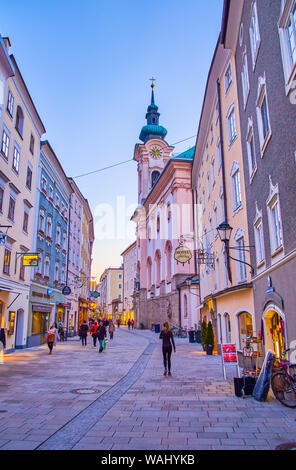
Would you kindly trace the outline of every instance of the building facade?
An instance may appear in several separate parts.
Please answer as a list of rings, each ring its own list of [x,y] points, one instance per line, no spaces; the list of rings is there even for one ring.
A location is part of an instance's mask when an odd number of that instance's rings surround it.
[[[263,337],[265,350],[272,349],[278,356],[296,337],[294,281],[296,270],[296,242],[295,231],[296,209],[295,202],[296,188],[295,140],[296,104],[295,96],[296,52],[296,0],[287,0],[268,2],[261,0],[225,1],[222,31],[224,45],[234,52],[236,60],[236,71],[238,78],[238,90],[240,121],[242,136],[246,199],[248,210],[248,224],[250,245],[251,263],[254,268],[253,278],[256,327]]]
[[[152,324],[160,324],[168,320],[171,325],[192,327],[197,323],[196,306],[199,302],[198,295],[191,295],[189,287],[184,283],[187,277],[192,277],[195,273],[195,259],[193,247],[193,222],[191,176],[191,171],[194,149],[190,149],[177,156],[172,155],[173,148],[164,139],[167,132],[165,128],[159,125],[159,113],[154,101],[154,85],[152,84],[151,103],[148,107],[146,117],[147,125],[143,127],[139,137],[143,143],[135,145],[134,159],[137,163],[138,177],[138,200],[139,206],[134,214],[133,219],[137,225],[136,233],[137,237],[137,285],[135,303],[137,326],[143,325],[150,328]],[[185,254],[185,259],[176,255]],[[195,285],[191,290],[197,290]]]
[[[80,276],[79,308],[78,325],[78,329],[84,320],[88,321],[89,316],[92,316],[93,310],[90,304],[92,303],[90,296],[91,269],[92,261],[92,251],[94,239],[94,234],[93,217],[87,200],[85,198],[82,210],[82,226],[81,231],[82,235],[81,242],[81,253]]]
[[[5,347],[9,350],[26,347],[27,332],[29,316],[30,271],[33,267],[23,266],[24,256],[32,252],[34,241],[34,209],[36,205],[36,192],[37,166],[39,155],[40,139],[45,129],[27,88],[14,57],[10,54],[9,61],[5,66],[10,75],[13,69],[15,74],[6,81],[4,93],[4,105],[1,118],[0,186],[0,221],[1,229],[6,235],[5,244],[0,247],[1,253],[0,296],[0,324],[4,327],[7,339]],[[7,37],[5,43],[8,55],[10,43]],[[4,54],[2,49],[1,55],[1,61],[3,61]],[[1,39],[0,49],[4,48]]]
[[[123,267],[117,268],[110,268],[105,269],[103,273],[100,278],[101,308],[101,316],[104,318],[111,319],[115,322],[118,318],[123,322]]]
[[[134,305],[134,297],[135,285],[137,266],[137,257],[136,242],[133,242],[121,255],[123,258],[123,323],[126,324],[130,320],[135,320],[133,307]]]
[[[69,218],[69,210],[72,188],[57,157],[48,141],[43,141],[41,145],[37,183],[37,192],[39,199],[35,216],[35,242],[34,251],[38,253],[38,266],[36,266],[30,289],[29,317],[27,346],[29,347],[41,344],[46,340],[46,334],[52,323],[62,324],[65,329],[69,329],[69,314],[70,306],[62,292],[67,282],[68,250]]]

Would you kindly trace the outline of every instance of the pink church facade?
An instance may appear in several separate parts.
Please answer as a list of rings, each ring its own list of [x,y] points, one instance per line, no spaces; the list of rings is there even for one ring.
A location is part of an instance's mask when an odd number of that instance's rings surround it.
[[[174,147],[170,146],[164,139],[166,131],[163,127],[158,125],[159,114],[154,103],[153,87],[151,102],[146,115],[148,125],[143,127],[140,137],[143,143],[135,145],[134,159],[137,163],[138,177],[138,199],[139,205],[132,219],[137,223],[137,278],[138,286],[135,307],[138,326],[142,324],[149,329],[153,323],[162,325],[163,321],[169,321],[170,326],[185,327],[189,329],[197,327],[199,320],[198,310],[199,302],[199,288],[198,281],[194,280],[197,266],[194,249],[193,236],[194,232],[191,175],[194,147],[176,156],[172,154]],[[189,287],[185,281],[189,278],[193,278],[193,284]]]

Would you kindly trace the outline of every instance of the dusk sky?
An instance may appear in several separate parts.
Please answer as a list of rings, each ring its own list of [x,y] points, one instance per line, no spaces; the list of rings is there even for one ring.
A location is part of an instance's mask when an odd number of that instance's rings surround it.
[[[139,141],[140,128],[146,123],[145,116],[151,93],[149,78],[155,77],[155,100],[160,112],[160,122],[168,131],[166,141],[171,144],[196,134],[209,69],[220,29],[223,0],[162,0],[158,1],[110,0],[52,0],[45,2],[30,0],[15,0],[1,4],[0,32],[3,37],[9,36],[12,45],[11,50],[15,57],[28,88],[47,131],[43,138],[49,140],[68,176],[74,177],[132,158],[135,144]],[[100,204],[110,204],[114,209],[115,219],[117,196],[124,197],[125,206],[137,205],[137,171],[135,162],[130,162],[121,166],[76,179],[76,183],[89,202],[94,216],[95,231],[98,238],[100,219]],[[135,238],[128,236],[124,222],[128,224],[129,216],[121,213],[122,220],[118,217],[121,230],[115,230],[114,239],[96,240],[93,252],[93,275],[99,277],[106,267],[120,265],[122,261],[120,254]],[[195,139],[176,145],[175,152],[180,152],[194,145]]]

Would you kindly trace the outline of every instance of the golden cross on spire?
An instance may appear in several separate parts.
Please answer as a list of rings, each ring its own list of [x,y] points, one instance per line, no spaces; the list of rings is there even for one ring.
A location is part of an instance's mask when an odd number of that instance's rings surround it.
[[[154,84],[155,78],[152,77],[150,80],[152,81],[151,87],[153,91],[155,85]]]

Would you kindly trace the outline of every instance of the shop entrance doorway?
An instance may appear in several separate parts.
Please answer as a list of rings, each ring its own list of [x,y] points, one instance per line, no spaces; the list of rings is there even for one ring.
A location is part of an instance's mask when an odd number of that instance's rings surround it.
[[[285,325],[284,318],[274,308],[270,307],[265,314],[264,318],[264,322],[265,352],[272,350],[276,357],[280,357],[285,349]]]

